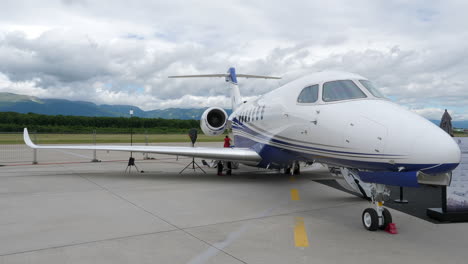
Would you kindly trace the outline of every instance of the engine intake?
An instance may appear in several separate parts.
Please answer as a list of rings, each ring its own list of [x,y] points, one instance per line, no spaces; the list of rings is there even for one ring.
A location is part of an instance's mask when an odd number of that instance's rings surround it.
[[[221,108],[215,107],[211,107],[204,112],[201,118],[200,126],[205,135],[212,136],[220,135],[225,131],[227,124],[228,116],[226,112]]]

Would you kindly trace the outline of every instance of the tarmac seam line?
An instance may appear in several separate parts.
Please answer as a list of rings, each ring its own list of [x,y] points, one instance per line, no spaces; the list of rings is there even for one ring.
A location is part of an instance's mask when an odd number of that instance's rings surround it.
[[[95,243],[99,243],[109,241],[131,238],[142,236],[146,236],[170,232],[179,231],[179,229],[173,229],[169,230],[159,231],[154,232],[138,234],[119,237],[114,237],[105,239],[88,241],[69,244],[44,248],[35,249],[2,254],[0,254],[0,257],[20,254],[29,253],[47,250],[52,249],[56,249],[70,247],[89,244]]]
[[[215,249],[243,263],[247,264],[248,263],[234,256],[223,250],[204,240],[177,226],[164,219],[150,211],[137,204],[132,202],[125,198],[120,195],[113,192],[107,188],[103,186],[102,186],[88,178],[80,175],[78,176],[96,185],[118,198],[126,202],[156,218],[164,222],[182,232],[194,238],[210,247]],[[176,230],[171,230],[174,231]]]
[[[187,230],[191,229],[207,227],[215,225],[228,224],[233,223],[237,223],[245,221],[249,221],[256,220],[265,219],[270,217],[285,216],[292,215],[300,213],[305,213],[322,210],[337,208],[346,206],[359,204],[361,202],[352,202],[354,203],[349,203],[336,205],[334,206],[324,207],[312,209],[296,211],[286,213],[276,214],[264,216],[255,217],[242,219],[230,221],[220,222],[203,225],[194,226],[186,227],[181,228],[181,230]]]

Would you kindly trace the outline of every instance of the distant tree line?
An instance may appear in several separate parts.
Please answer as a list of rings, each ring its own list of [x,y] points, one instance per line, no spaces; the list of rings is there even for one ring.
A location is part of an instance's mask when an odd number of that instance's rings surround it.
[[[22,132],[25,126],[31,131],[35,131],[41,133],[89,133],[95,129],[99,133],[128,133],[132,126],[134,133],[186,133],[191,128],[199,128],[199,120],[183,120],[173,119],[129,117],[89,117],[79,116],[45,115],[32,113],[24,114],[13,112],[0,112],[0,132]]]

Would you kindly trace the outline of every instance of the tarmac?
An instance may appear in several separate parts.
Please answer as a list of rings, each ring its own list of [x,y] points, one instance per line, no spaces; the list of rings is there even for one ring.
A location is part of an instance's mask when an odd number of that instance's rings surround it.
[[[216,176],[216,169],[203,167],[207,172],[188,170],[178,173],[192,160],[188,158],[149,154],[152,160],[143,160],[142,153],[135,153],[137,167],[145,173],[137,173],[133,167],[131,173],[124,173],[129,155],[123,152],[97,152],[97,158],[103,162],[92,163],[93,153],[89,151],[71,151],[41,150],[38,154],[38,165],[32,165],[32,152],[25,152],[21,161],[7,160],[0,169],[0,263],[393,263],[468,263],[468,223],[439,224],[390,208],[399,233],[394,236],[383,231],[371,232],[364,229],[361,222],[362,211],[370,205],[366,200],[318,182],[331,179],[319,166],[303,169],[302,174],[294,177],[276,172],[242,166],[230,176]],[[14,147],[0,146],[13,152]],[[213,143],[199,143],[205,146],[213,146]]]

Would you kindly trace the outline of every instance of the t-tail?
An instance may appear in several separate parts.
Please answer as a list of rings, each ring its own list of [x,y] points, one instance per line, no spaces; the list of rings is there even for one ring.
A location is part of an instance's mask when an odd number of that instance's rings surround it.
[[[231,84],[231,102],[233,112],[242,102],[242,98],[240,94],[240,90],[239,90],[237,78],[249,78],[272,79],[281,79],[281,77],[266,76],[260,75],[238,74],[237,75],[234,66],[228,69],[227,73],[223,74],[214,74],[192,75],[169,76],[169,78],[183,78],[206,77],[225,77],[225,80]]]

